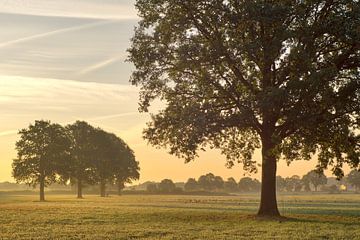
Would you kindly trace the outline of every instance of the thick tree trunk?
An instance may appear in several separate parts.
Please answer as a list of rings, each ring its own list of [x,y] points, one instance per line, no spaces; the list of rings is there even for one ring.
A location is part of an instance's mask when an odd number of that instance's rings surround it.
[[[100,185],[100,196],[102,197],[106,197],[106,182],[103,180],[101,180]]]
[[[276,157],[271,152],[273,145],[270,138],[266,139],[262,138],[262,177],[261,194],[260,207],[258,213],[259,216],[268,216],[275,217],[280,216],[277,205],[276,192],[276,176],[277,164]]]
[[[81,179],[80,178],[77,182],[77,198],[79,199],[83,199],[82,191],[82,187],[83,188]]]
[[[40,183],[40,200],[41,202],[45,201],[45,179],[42,177],[41,176]]]

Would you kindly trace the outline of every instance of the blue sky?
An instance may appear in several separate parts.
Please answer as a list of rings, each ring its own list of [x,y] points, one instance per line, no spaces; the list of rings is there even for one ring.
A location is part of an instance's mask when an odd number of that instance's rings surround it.
[[[120,76],[131,73],[131,64],[125,63],[126,55],[126,50],[129,46],[131,36],[138,19],[132,1],[57,1],[41,1],[37,0],[21,1],[17,0],[7,1],[2,0],[0,4],[0,20],[2,24],[2,30],[0,34],[0,56],[7,56],[0,58],[0,67],[2,75],[17,75],[33,77],[64,79],[70,79],[79,81],[126,84],[129,80],[120,78]]]

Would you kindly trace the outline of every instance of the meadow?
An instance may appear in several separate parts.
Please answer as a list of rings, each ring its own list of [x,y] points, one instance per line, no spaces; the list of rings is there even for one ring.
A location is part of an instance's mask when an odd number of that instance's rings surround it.
[[[47,202],[37,202],[38,195],[18,195],[7,193],[0,193],[0,239],[168,239],[360,239],[360,195],[352,194],[323,194],[279,195],[279,207],[282,214],[288,218],[280,220],[259,219],[255,216],[260,198],[256,195],[222,196],[144,195],[134,195],[112,196],[105,198],[101,198],[97,196],[87,196],[83,199],[79,200],[72,195],[47,195]]]

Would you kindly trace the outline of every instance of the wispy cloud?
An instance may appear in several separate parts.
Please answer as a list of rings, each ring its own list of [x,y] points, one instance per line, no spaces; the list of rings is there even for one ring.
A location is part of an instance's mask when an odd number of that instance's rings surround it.
[[[14,135],[15,135],[19,132],[16,130],[7,130],[9,131],[4,131],[0,132],[0,137]]]
[[[140,113],[138,112],[129,112],[125,113],[122,113],[110,115],[101,116],[92,118],[88,119],[92,121],[103,120],[117,118],[123,117],[136,115]]]
[[[136,111],[137,107],[137,103],[138,89],[128,85],[110,84],[65,80],[8,76],[0,76],[0,107],[2,110],[2,116],[0,119],[0,126],[5,127],[0,130],[0,138],[17,134],[16,129],[23,127],[37,119],[47,119],[64,124],[72,123],[77,120],[84,120],[111,131],[122,129],[127,129],[134,124],[143,121],[143,117]]]
[[[87,29],[113,23],[119,21],[117,20],[106,20],[104,21],[98,21],[93,23],[85,24],[78,26],[71,27],[58,29],[56,30],[38,34],[32,35],[30,36],[17,39],[1,43],[0,44],[0,49],[3,48],[13,45],[39,39],[59,34]]]
[[[121,56],[118,56],[112,57],[103,61],[96,63],[93,65],[87,67],[79,72],[78,74],[81,75],[87,74],[97,70],[105,67],[111,64],[124,59],[125,58],[122,54]]]
[[[40,16],[59,17],[86,18],[103,19],[119,19],[123,20],[132,19],[136,19],[137,17],[136,11],[134,7],[134,1],[132,0],[123,1],[101,0],[60,0],[10,0],[0,0],[0,12],[5,13],[9,13]]]
[[[121,113],[117,114],[100,116],[86,119],[83,120],[85,121],[92,122],[96,124],[97,125],[104,127],[110,130],[117,131],[118,131],[118,129],[111,127],[108,126],[103,124],[99,124],[97,121],[123,117],[136,115],[140,113],[137,112],[129,112],[125,113]],[[18,132],[18,130],[6,130],[8,131],[4,131],[0,132],[0,137],[16,135]],[[62,123],[64,124],[64,125],[73,123],[74,121],[67,121]],[[80,119],[82,119],[79,117],[74,117],[75,121]]]

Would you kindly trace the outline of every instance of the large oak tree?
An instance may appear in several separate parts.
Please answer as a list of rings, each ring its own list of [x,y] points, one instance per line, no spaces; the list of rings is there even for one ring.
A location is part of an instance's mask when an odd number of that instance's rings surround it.
[[[359,128],[360,88],[360,6],[357,0],[195,0],[137,0],[136,5],[141,19],[132,40],[129,59],[136,67],[131,80],[133,84],[141,87],[140,110],[146,111],[154,99],[162,99],[167,107],[153,117],[144,134],[151,144],[170,148],[170,152],[189,161],[195,158],[200,150],[210,147],[220,149],[227,159],[228,167],[237,162],[243,163],[245,170],[256,171],[257,163],[252,157],[255,149],[262,148],[262,185],[259,215],[279,215],[276,198],[276,176],[277,160],[284,159],[288,162],[299,159],[309,159],[318,152],[318,169],[330,168],[339,177],[343,176],[342,165],[347,162],[353,168],[359,167],[359,137],[355,130]]]

